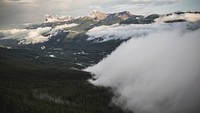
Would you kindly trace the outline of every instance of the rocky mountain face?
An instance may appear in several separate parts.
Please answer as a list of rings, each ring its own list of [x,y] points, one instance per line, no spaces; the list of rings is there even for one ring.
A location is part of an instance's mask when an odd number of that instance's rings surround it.
[[[133,14],[132,14],[128,11],[124,11],[122,12],[111,14],[112,15],[115,17],[119,17],[120,19],[125,20],[133,16]]]
[[[59,23],[58,22],[62,24],[67,23],[74,23],[84,24],[85,27],[87,23],[87,26],[91,26],[91,25],[95,26],[104,25],[110,25],[118,23],[123,24],[148,24],[156,22],[162,22],[166,23],[175,22],[180,22],[189,21],[194,22],[200,18],[200,17],[195,15],[199,15],[199,12],[177,12],[166,14],[161,15],[155,14],[151,14],[147,16],[139,15],[135,15],[127,11],[120,12],[114,13],[106,13],[99,11],[94,10],[89,14],[91,15],[75,18],[68,16],[60,16],[62,17],[51,15],[47,15],[46,18],[46,22],[48,23],[43,23],[44,26],[42,27],[49,25],[47,26],[51,26],[53,24]],[[188,20],[188,18],[193,18],[193,20]]]
[[[91,12],[89,16],[91,18],[95,20],[102,20],[106,18],[107,18],[108,14],[98,11],[95,10]]]
[[[136,16],[127,11],[120,12],[114,13],[108,13],[108,14],[103,12],[94,10],[94,11],[91,12],[90,15],[77,18],[74,18],[70,16],[61,16],[61,17],[53,15],[46,15],[46,20],[45,18],[46,22],[52,23],[50,22],[56,22],[71,21],[80,19],[87,20],[103,21],[104,21],[105,25],[107,21],[109,24],[109,21],[117,20],[117,22],[124,20],[126,20],[134,16]]]

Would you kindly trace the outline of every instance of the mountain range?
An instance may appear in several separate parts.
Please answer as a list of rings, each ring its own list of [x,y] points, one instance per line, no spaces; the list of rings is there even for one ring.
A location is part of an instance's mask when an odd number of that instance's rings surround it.
[[[1,98],[0,105],[3,106],[0,112],[5,112],[20,113],[26,111],[33,113],[64,113],[68,112],[73,113],[109,113],[129,113],[129,111],[123,110],[110,103],[114,94],[110,92],[110,89],[93,86],[86,81],[91,79],[92,75],[82,70],[88,67],[96,64],[109,55],[117,48],[121,45],[125,44],[129,39],[136,38],[144,38],[152,33],[158,33],[164,31],[175,31],[178,29],[183,29],[186,31],[194,31],[200,28],[200,12],[176,12],[168,14],[151,14],[146,16],[142,15],[136,15],[126,11],[114,13],[105,13],[98,11],[92,11],[89,15],[80,17],[61,16],[51,15],[46,15],[45,22],[26,24],[22,25],[18,28],[0,30],[0,100]],[[99,99],[99,103],[95,101]]]
[[[127,11],[120,12],[108,14],[98,11],[93,11],[87,16],[79,17],[75,18],[68,16],[61,16],[61,17],[50,15],[46,15],[46,21],[38,24],[31,24],[27,25],[22,28],[14,29],[0,30],[0,46],[3,48],[24,49],[28,49],[38,51],[41,55],[49,57],[50,56],[54,56],[57,58],[69,58],[68,56],[76,57],[77,55],[88,56],[84,59],[90,59],[88,62],[98,62],[102,58],[107,54],[111,53],[118,45],[132,37],[136,37],[142,35],[148,34],[149,31],[150,33],[153,29],[157,29],[156,25],[168,26],[169,27],[171,23],[181,23],[189,22],[191,24],[196,23],[192,25],[195,30],[199,27],[199,23],[200,17],[200,12],[177,12],[169,14],[157,15],[159,14],[152,14],[147,16],[139,15],[134,15]],[[133,31],[131,35],[129,30]],[[91,60],[93,59],[98,59],[97,61]],[[92,58],[88,57],[95,56]]]

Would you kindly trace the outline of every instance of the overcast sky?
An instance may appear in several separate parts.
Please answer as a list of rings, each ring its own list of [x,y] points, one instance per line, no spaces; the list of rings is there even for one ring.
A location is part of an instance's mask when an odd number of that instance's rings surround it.
[[[31,22],[35,22],[44,20],[44,15],[47,14],[67,15],[74,16],[80,16],[87,15],[93,10],[98,10],[106,12],[115,12],[122,11],[126,10],[131,12],[134,14],[140,14],[161,13],[167,13],[177,11],[189,11],[187,10],[196,11],[200,11],[200,0],[0,0],[0,24],[1,26],[11,24],[27,23]]]

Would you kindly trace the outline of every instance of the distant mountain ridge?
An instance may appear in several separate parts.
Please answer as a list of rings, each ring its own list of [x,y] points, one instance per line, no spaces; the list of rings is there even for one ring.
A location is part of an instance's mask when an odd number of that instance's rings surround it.
[[[176,28],[184,28],[188,30],[195,30],[200,28],[200,12],[177,12],[163,15],[153,14],[147,16],[139,15],[134,15],[127,11],[120,12],[107,14],[99,11],[93,11],[90,15],[79,17],[74,18],[69,16],[58,16],[48,15],[46,20],[48,21],[35,24],[30,24],[22,29],[18,29],[0,30],[0,48],[5,48],[10,50],[17,49],[22,49],[34,51],[40,54],[33,57],[33,59],[37,61],[41,57],[59,59],[66,59],[74,64],[80,66],[80,62],[84,67],[97,63],[101,59],[112,52],[117,47],[123,42],[128,40],[131,38],[136,38],[146,36],[151,33],[158,32],[164,30],[172,30]]]
[[[56,22],[71,21],[71,22],[75,20],[81,19],[86,20],[91,20],[100,21],[105,24],[112,24],[118,22],[116,23],[127,24],[147,24],[155,22],[154,20],[158,18],[160,18],[172,16],[176,15],[177,16],[182,16],[186,14],[200,14],[200,12],[194,12],[190,11],[184,12],[177,12],[166,14],[151,14],[146,16],[140,15],[135,15],[128,11],[125,11],[113,13],[105,13],[100,11],[94,10],[90,13],[90,14],[86,16],[78,17],[74,18],[70,16],[62,16],[46,15],[46,21],[51,23],[52,22]],[[174,22],[179,20],[183,20],[184,22],[184,18],[181,19],[177,18],[173,18],[174,20]],[[164,20],[161,22],[168,22],[168,20]],[[111,21],[115,21],[116,22],[111,22]]]
[[[186,22],[190,22],[192,23],[197,22],[199,25],[200,17],[200,12],[174,12],[174,13],[159,15],[161,14],[151,14],[147,16],[133,14],[128,11],[125,11],[113,13],[106,13],[99,11],[92,11],[89,15],[75,18],[70,16],[62,16],[50,15],[46,15],[46,21],[38,24],[30,24],[27,26],[21,29],[0,30],[0,47],[19,47],[29,45],[37,45],[37,43],[48,43],[48,45],[52,45],[59,44],[59,48],[66,44],[65,43],[72,39],[74,39],[82,37],[85,39],[89,38],[92,39],[88,34],[89,31],[94,28],[108,28],[106,29],[113,28],[117,25],[118,27],[128,25],[132,25],[136,24],[141,25],[156,23],[169,23]],[[111,33],[110,37],[115,35],[113,35]]]

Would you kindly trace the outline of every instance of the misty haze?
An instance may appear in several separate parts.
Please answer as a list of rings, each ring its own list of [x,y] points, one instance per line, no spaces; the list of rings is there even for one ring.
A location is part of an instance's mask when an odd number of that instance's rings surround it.
[[[104,1],[90,0],[75,1],[73,0],[51,0],[47,1],[37,0],[2,0],[0,3],[0,107],[0,113],[105,113],[200,113],[200,33],[200,0],[108,0]]]

